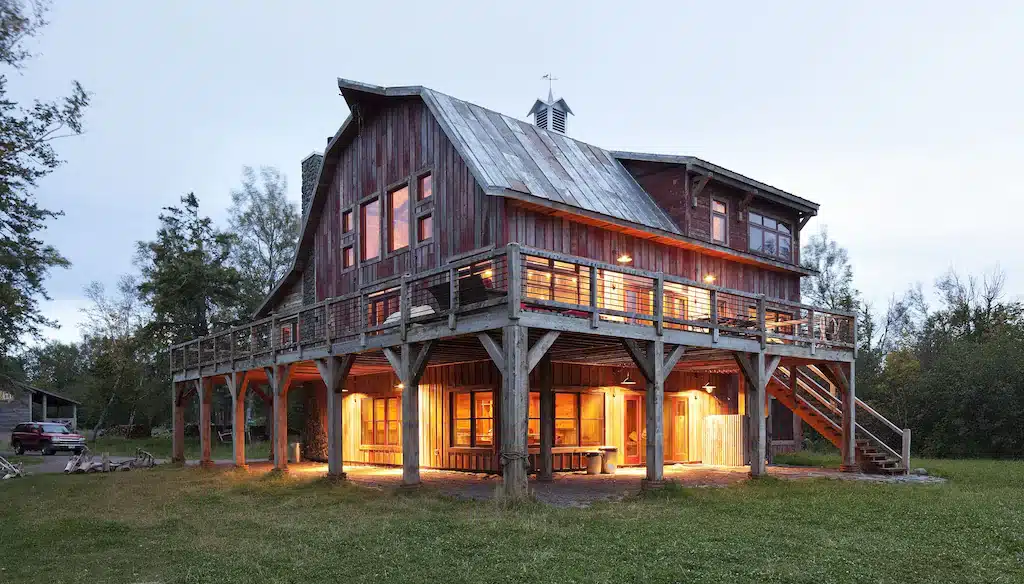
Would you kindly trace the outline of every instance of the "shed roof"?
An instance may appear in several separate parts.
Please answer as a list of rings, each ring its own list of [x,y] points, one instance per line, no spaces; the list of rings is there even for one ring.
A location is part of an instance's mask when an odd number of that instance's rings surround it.
[[[5,385],[16,388],[21,391],[44,394],[57,399],[78,405],[81,405],[81,402],[52,391],[39,388],[17,380],[6,376],[0,376],[0,387]]]

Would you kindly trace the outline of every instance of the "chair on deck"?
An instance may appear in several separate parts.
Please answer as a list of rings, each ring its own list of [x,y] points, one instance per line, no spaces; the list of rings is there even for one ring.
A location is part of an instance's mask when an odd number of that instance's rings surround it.
[[[464,306],[486,301],[495,298],[502,298],[507,296],[507,292],[486,287],[480,274],[472,274],[459,279],[459,305]],[[451,309],[450,297],[450,282],[444,282],[428,287],[428,290],[434,298],[442,313]]]

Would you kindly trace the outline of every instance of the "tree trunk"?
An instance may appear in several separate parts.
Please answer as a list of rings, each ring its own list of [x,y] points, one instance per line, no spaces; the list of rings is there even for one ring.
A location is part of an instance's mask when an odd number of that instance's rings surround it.
[[[96,425],[93,430],[92,435],[92,441],[97,440],[98,432],[102,429],[106,415],[116,396],[116,393],[112,392],[103,410],[102,410]]]
[[[327,430],[327,388],[322,382],[307,383],[304,389],[304,409],[305,417],[302,436],[302,455],[304,459],[321,462],[326,462],[328,457]]]

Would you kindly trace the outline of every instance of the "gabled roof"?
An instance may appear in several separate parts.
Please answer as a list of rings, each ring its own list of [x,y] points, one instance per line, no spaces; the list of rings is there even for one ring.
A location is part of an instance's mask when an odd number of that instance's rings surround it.
[[[7,376],[0,375],[0,387],[6,386],[15,388],[23,392],[44,394],[51,397],[81,406],[81,402],[51,391],[35,387]]]

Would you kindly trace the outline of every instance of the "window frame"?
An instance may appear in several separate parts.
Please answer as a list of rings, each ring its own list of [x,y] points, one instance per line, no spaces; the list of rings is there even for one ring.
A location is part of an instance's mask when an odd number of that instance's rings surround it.
[[[789,263],[794,263],[794,253],[795,237],[793,225],[791,221],[779,219],[771,214],[764,213],[758,210],[747,210],[747,251],[762,256]],[[764,250],[765,234],[774,234],[776,250],[774,254]],[[789,255],[782,255],[779,243],[779,237],[789,238]],[[753,249],[752,244],[753,238],[752,233],[756,228],[760,233],[761,244],[760,249]],[[765,218],[776,223],[775,229],[764,225]],[[761,222],[755,223],[751,221],[751,215],[759,217]],[[778,226],[783,226],[785,230],[780,230]]]
[[[360,446],[373,447],[402,447],[402,397],[398,395],[387,395],[385,396],[365,396],[360,401]],[[367,421],[364,416],[364,409],[369,403],[370,413],[370,440],[367,441],[366,430],[363,426]],[[383,424],[384,443],[377,442],[377,424]],[[397,424],[397,440],[393,442],[389,439],[391,424]],[[377,402],[383,402],[384,418],[378,421],[377,414]],[[395,404],[396,419],[390,415],[392,400]]]
[[[356,252],[354,243],[350,243],[350,244],[342,246],[342,260],[341,267],[342,271],[349,271],[355,268],[358,264]],[[347,264],[346,252],[352,251],[352,264]]]
[[[415,193],[411,189],[409,180],[405,179],[388,187],[383,198],[386,203],[386,208],[382,214],[382,234],[384,224],[388,228],[384,237],[385,246],[383,251],[384,256],[397,255],[409,251],[412,247],[414,232],[413,220],[414,216],[413,209]],[[406,193],[406,212],[405,245],[398,247],[394,247],[394,235],[398,230],[394,230],[393,198],[394,194],[404,189]]]
[[[343,210],[341,214],[341,233],[344,235],[351,233],[355,230],[355,213],[354,208],[350,207]],[[348,218],[348,224],[346,229],[346,218]]]
[[[449,447],[454,448],[478,448],[493,449],[496,445],[497,418],[495,409],[497,405],[497,390],[493,388],[482,388],[453,391],[449,394],[449,412],[450,416],[449,433]],[[477,398],[478,394],[490,394],[491,404],[491,414],[490,418],[477,416]],[[477,429],[477,423],[481,420],[491,420],[491,438],[490,443],[478,444]],[[470,444],[457,444],[456,437],[458,421],[469,420],[469,426]],[[470,418],[458,418],[456,402],[459,395],[469,395],[469,406]]]
[[[415,245],[418,247],[432,242],[434,238],[433,216],[434,214],[432,210],[431,211],[418,214],[415,219]],[[421,238],[421,221],[426,219],[429,219],[431,223],[430,235],[425,238]]]
[[[712,197],[710,207],[710,238],[712,242],[728,246],[729,242],[729,205],[727,201],[718,198]],[[723,224],[723,239],[715,239],[714,228],[715,219],[721,217]],[[724,207],[724,212],[717,212],[715,209],[716,202]]]
[[[376,192],[360,201],[357,206],[359,211],[358,218],[358,236],[359,248],[357,256],[359,264],[367,264],[380,261],[384,250],[383,239],[383,214],[381,213],[382,201],[383,198],[380,193]],[[366,252],[367,232],[366,228],[367,222],[365,216],[365,209],[370,205],[375,203],[378,207],[377,252],[375,256],[367,257]]]
[[[411,201],[416,204],[426,203],[434,200],[434,189],[432,169],[425,169],[415,174],[414,177],[416,187],[416,191]],[[422,183],[425,178],[429,178],[431,183],[431,192],[429,196],[425,197],[422,196]]]
[[[555,403],[557,403],[557,395],[568,395],[573,396],[575,412],[574,422],[575,436],[573,444],[553,444],[553,448],[591,448],[604,445],[607,434],[607,405],[604,392],[582,391],[553,391]],[[593,420],[597,418],[584,418],[582,408],[584,395],[598,397],[601,401],[601,440],[594,444],[583,444],[582,427],[584,420]],[[531,390],[528,395],[528,430],[527,443],[528,447],[539,447],[539,432],[541,419],[540,414],[540,390]],[[530,442],[529,433],[530,422],[536,420],[538,429],[538,442]],[[537,398],[537,416],[532,415],[529,409],[529,404],[535,394]],[[565,420],[571,418],[557,418],[557,408],[554,408],[556,415],[553,421],[553,425],[557,426],[557,420],[561,419]]]

